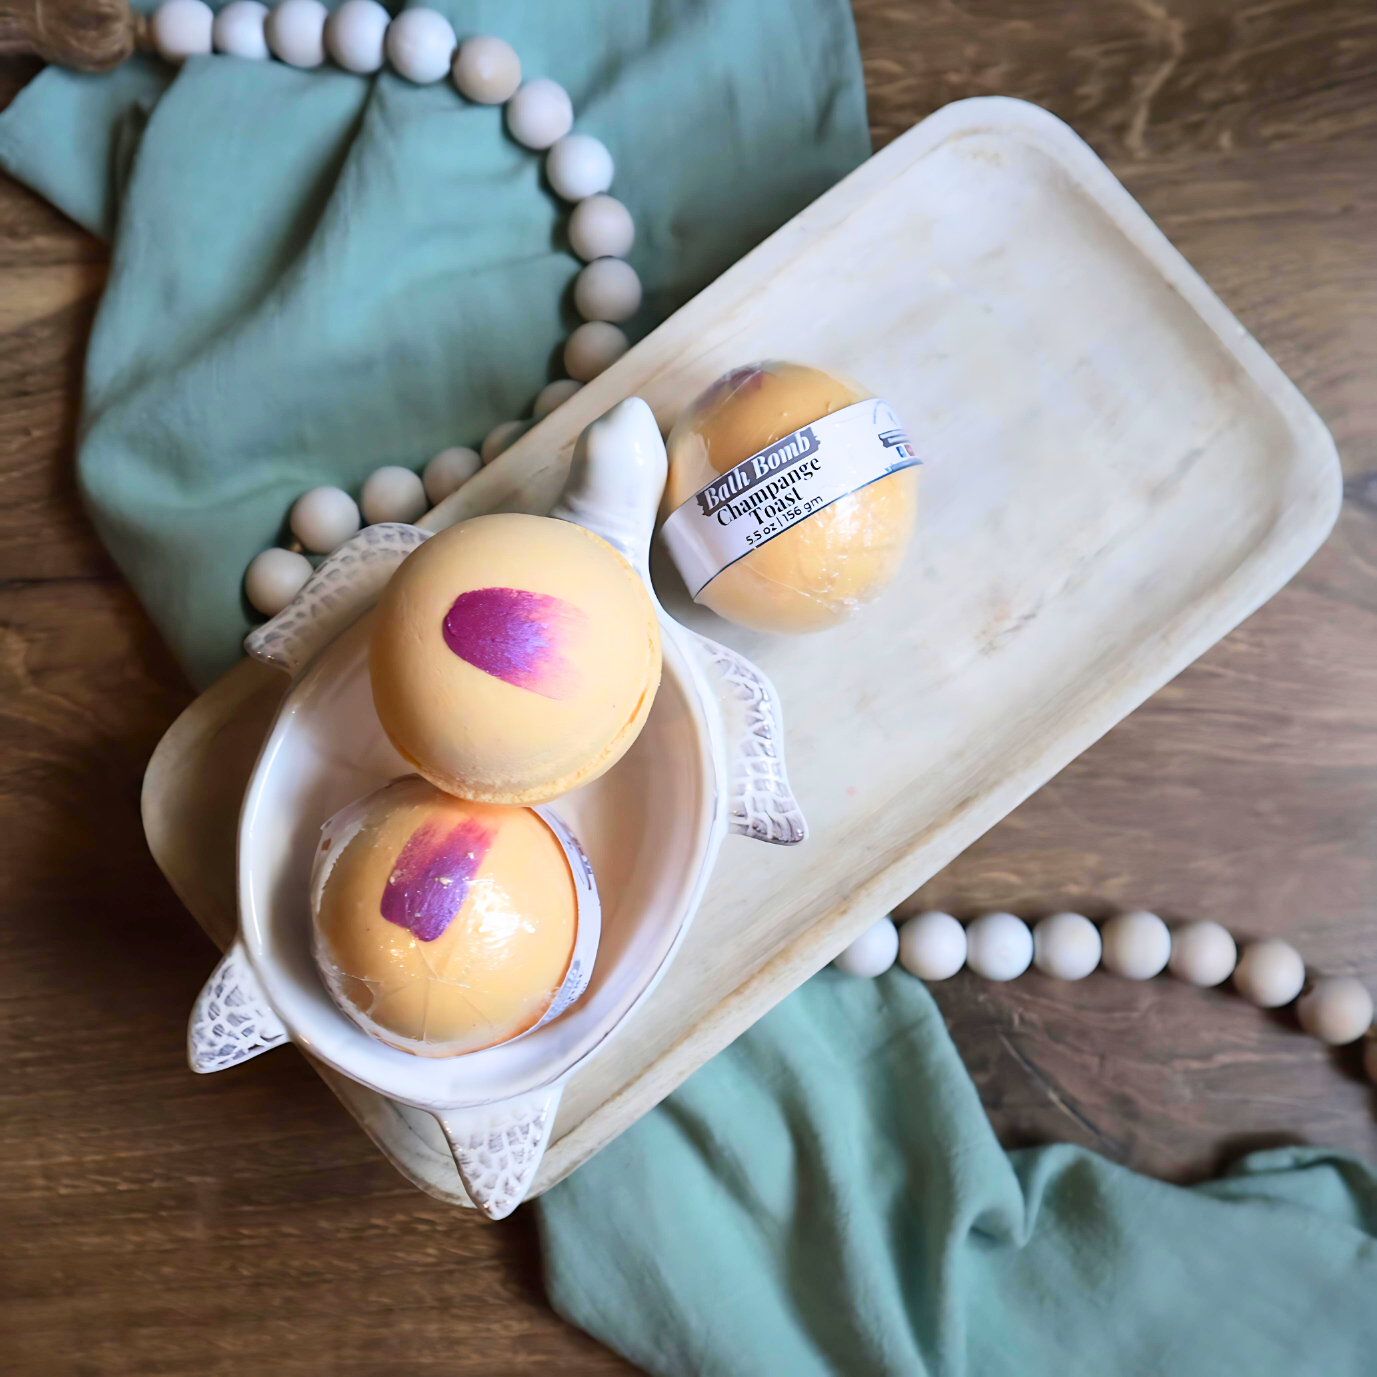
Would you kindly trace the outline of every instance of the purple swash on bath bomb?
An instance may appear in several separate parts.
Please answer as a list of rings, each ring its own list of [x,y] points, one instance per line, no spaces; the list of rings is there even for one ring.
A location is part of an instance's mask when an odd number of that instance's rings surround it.
[[[587,627],[589,619],[580,608],[556,596],[505,587],[490,587],[467,591],[455,599],[444,619],[442,633],[447,647],[465,662],[512,685],[557,701],[575,696],[581,687],[578,672],[562,653],[562,647]]]
[[[448,830],[434,822],[421,824],[407,840],[389,878],[380,903],[381,915],[388,921],[409,930],[420,942],[434,941],[443,934],[464,903],[471,882],[479,870],[494,839],[494,832],[472,819],[466,819]]]

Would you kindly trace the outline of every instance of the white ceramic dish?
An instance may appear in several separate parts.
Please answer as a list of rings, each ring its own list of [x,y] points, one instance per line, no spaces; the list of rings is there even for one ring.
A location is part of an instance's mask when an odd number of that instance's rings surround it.
[[[559,493],[579,431],[624,396],[646,397],[663,429],[707,382],[746,359],[792,356],[858,377],[892,403],[926,456],[918,540],[899,582],[856,622],[815,637],[773,640],[744,634],[685,604],[669,570],[659,587],[672,613],[764,667],[789,715],[791,783],[810,820],[810,843],[798,848],[751,848],[729,838],[673,965],[626,1030],[569,1077],[533,1192],[550,1186],[597,1151],[1281,587],[1322,542],[1339,508],[1339,468],[1331,437],[1304,399],[1087,146],[1058,119],[1020,102],[988,98],[948,106],[892,144],[776,233],[421,522],[433,530],[485,510],[547,511]],[[234,936],[233,820],[277,695],[257,665],[242,665],[191,706],[161,744],[146,778],[145,819],[151,847],[178,893],[221,946]],[[441,1200],[462,1199],[449,1151],[432,1118],[321,1068],[329,1083],[401,1171]]]
[[[565,1079],[620,1027],[661,978],[687,930],[727,830],[786,845],[803,839],[806,830],[785,778],[777,701],[769,684],[748,662],[661,615],[663,679],[647,723],[627,756],[601,779],[558,800],[550,809],[572,829],[592,863],[602,901],[602,936],[591,978],[581,997],[559,1016],[508,1042],[468,1055],[437,1059],[413,1056],[370,1036],[336,1007],[320,977],[310,951],[310,876],[322,824],[342,807],[412,769],[388,743],[374,711],[367,664],[372,615],[365,615],[391,572],[430,533],[408,525],[369,527],[324,563],[291,606],[247,638],[249,653],[296,676],[265,742],[244,801],[237,847],[241,933],[199,998],[189,1028],[189,1059],[195,1071],[216,1071],[291,1039],[322,1062],[380,1095],[433,1113],[449,1141],[469,1197],[495,1219],[514,1209],[533,1177]],[[623,553],[650,587],[647,553],[665,475],[665,448],[648,406],[633,398],[588,429],[582,457],[554,514],[595,530]],[[494,1138],[506,1166],[492,1174]],[[231,997],[242,1021],[226,1012]]]

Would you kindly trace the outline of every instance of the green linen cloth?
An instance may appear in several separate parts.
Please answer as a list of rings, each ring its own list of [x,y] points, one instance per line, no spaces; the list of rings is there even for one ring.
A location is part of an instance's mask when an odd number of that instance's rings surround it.
[[[496,422],[528,413],[574,323],[570,287],[578,265],[562,238],[566,211],[542,182],[542,159],[505,135],[500,108],[466,105],[448,81],[421,89],[388,72],[374,78],[217,56],[192,59],[179,72],[143,56],[104,76],[45,70],[0,118],[0,165],[113,245],[110,281],[89,343],[79,441],[79,484],[97,529],[194,681],[203,684],[235,661],[250,621],[240,584],[249,559],[281,538],[290,502],[317,483],[357,489],[383,463],[418,468],[441,447],[477,443]],[[572,93],[578,131],[601,137],[616,158],[615,194],[632,210],[638,236],[629,258],[645,282],[646,304],[628,331],[637,338],[868,155],[864,91],[847,0],[433,0],[460,33],[495,32],[515,45],[527,76],[552,76]]]
[[[1344,1154],[1297,1147],[1252,1154],[1219,1181],[1186,1190],[1154,1181],[1067,1145],[1006,1153],[1000,1149],[932,998],[921,983],[897,970],[874,982],[822,972],[572,1176],[537,1202],[549,1296],[561,1314],[657,1377],[918,1377],[1370,1377],[1377,1369],[1377,1178],[1369,1167]]]

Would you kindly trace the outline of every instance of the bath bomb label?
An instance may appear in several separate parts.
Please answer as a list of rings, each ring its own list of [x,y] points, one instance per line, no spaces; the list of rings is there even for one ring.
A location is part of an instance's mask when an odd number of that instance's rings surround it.
[[[908,437],[889,405],[881,399],[867,399],[824,417],[775,442],[713,479],[668,516],[662,530],[671,554],[694,599],[721,572],[751,552],[832,503],[891,474],[921,464]]]
[[[588,986],[601,936],[601,905],[591,864],[572,830],[549,807],[537,806],[532,810],[547,824],[561,846],[569,866],[575,889],[577,910],[577,924],[574,948],[567,973],[545,1014],[526,1032],[531,1032],[556,1018],[580,997]]]

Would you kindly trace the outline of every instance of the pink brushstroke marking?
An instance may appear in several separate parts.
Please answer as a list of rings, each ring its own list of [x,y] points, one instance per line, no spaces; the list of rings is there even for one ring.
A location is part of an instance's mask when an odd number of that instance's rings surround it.
[[[575,696],[582,687],[580,674],[563,653],[563,648],[587,630],[588,616],[575,605],[556,596],[504,587],[489,587],[467,591],[454,600],[443,621],[442,632],[447,647],[465,662],[512,685],[558,701]]]
[[[380,905],[381,915],[388,921],[408,929],[419,941],[432,942],[441,936],[462,907],[472,881],[482,865],[496,833],[470,818],[448,828],[434,822],[423,823],[412,832],[399,856],[385,888]]]

